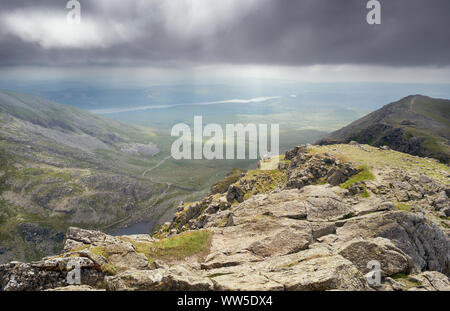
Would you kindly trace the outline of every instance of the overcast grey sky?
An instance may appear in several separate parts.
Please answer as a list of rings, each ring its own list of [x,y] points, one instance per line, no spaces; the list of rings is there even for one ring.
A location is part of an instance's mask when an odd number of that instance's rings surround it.
[[[382,25],[367,25],[366,20],[366,0],[134,0],[79,0],[82,6],[82,21],[80,25],[67,25],[65,0],[2,0],[0,6],[0,74],[15,77],[73,75],[77,77],[99,75],[109,76],[112,70],[118,75],[133,72],[135,76],[158,75],[165,77],[182,74],[227,76],[240,75],[257,76],[299,78],[305,80],[361,80],[411,82],[450,82],[450,0],[382,0]]]

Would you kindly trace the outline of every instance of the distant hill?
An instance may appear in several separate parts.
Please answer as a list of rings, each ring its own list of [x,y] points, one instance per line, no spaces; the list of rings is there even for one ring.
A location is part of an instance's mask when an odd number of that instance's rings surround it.
[[[326,144],[347,143],[351,141],[355,141],[376,146],[381,146],[386,145],[395,150],[424,157],[432,157],[448,164],[450,160],[450,100],[432,98],[419,95],[413,95],[404,98],[397,102],[391,103],[377,110],[343,128],[332,133],[316,143],[322,145]]]
[[[10,92],[0,92],[0,113],[5,114],[22,121],[22,125],[26,124],[26,128],[33,132],[37,132],[46,138],[50,138],[65,145],[69,145],[86,150],[92,150],[102,148],[108,148],[132,141],[148,142],[149,135],[143,133],[142,129],[100,117],[82,110],[69,106],[56,103],[40,97],[36,96]]]

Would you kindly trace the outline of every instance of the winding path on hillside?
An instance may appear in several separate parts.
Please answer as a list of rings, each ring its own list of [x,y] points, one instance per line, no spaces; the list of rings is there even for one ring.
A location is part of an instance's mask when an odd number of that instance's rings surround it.
[[[170,155],[166,157],[154,166],[148,169],[143,172],[142,177],[144,177],[146,173],[147,173],[159,167],[160,166],[167,160],[172,156]]]
[[[409,105],[410,110],[413,111],[413,106],[415,102],[416,97],[413,97],[410,102]]]
[[[187,191],[194,191],[195,189],[184,187],[180,186],[170,182],[159,181],[155,181],[153,177],[150,177],[149,180],[154,183],[162,184],[166,184],[168,187],[172,187]],[[170,158],[171,158],[171,155],[167,156],[154,166],[146,170],[142,173],[142,177],[145,177],[146,174],[155,169],[161,166],[166,161]]]

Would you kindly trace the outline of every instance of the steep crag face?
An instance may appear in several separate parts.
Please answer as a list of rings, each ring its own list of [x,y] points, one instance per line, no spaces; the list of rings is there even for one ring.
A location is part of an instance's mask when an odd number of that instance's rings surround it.
[[[279,168],[271,171],[249,171],[231,184],[225,192],[215,192],[198,202],[181,203],[172,221],[164,225],[154,236],[144,235],[113,237],[100,232],[71,228],[67,232],[62,254],[31,263],[12,263],[0,266],[0,287],[4,290],[244,290],[450,290],[450,200],[450,171],[447,165],[394,151],[353,144],[354,145],[298,146],[280,157]],[[369,284],[366,277],[371,270],[367,264],[376,260],[382,269],[382,284]],[[75,261],[81,268],[81,284],[68,286],[67,280],[68,268]]]

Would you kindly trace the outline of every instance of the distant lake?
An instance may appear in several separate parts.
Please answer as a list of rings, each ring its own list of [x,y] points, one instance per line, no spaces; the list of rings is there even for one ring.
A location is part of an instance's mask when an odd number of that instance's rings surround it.
[[[114,231],[110,232],[111,235],[116,236],[128,235],[143,234],[149,234],[154,230],[156,219],[148,221],[147,221],[134,224],[129,226],[125,228],[121,228]]]

